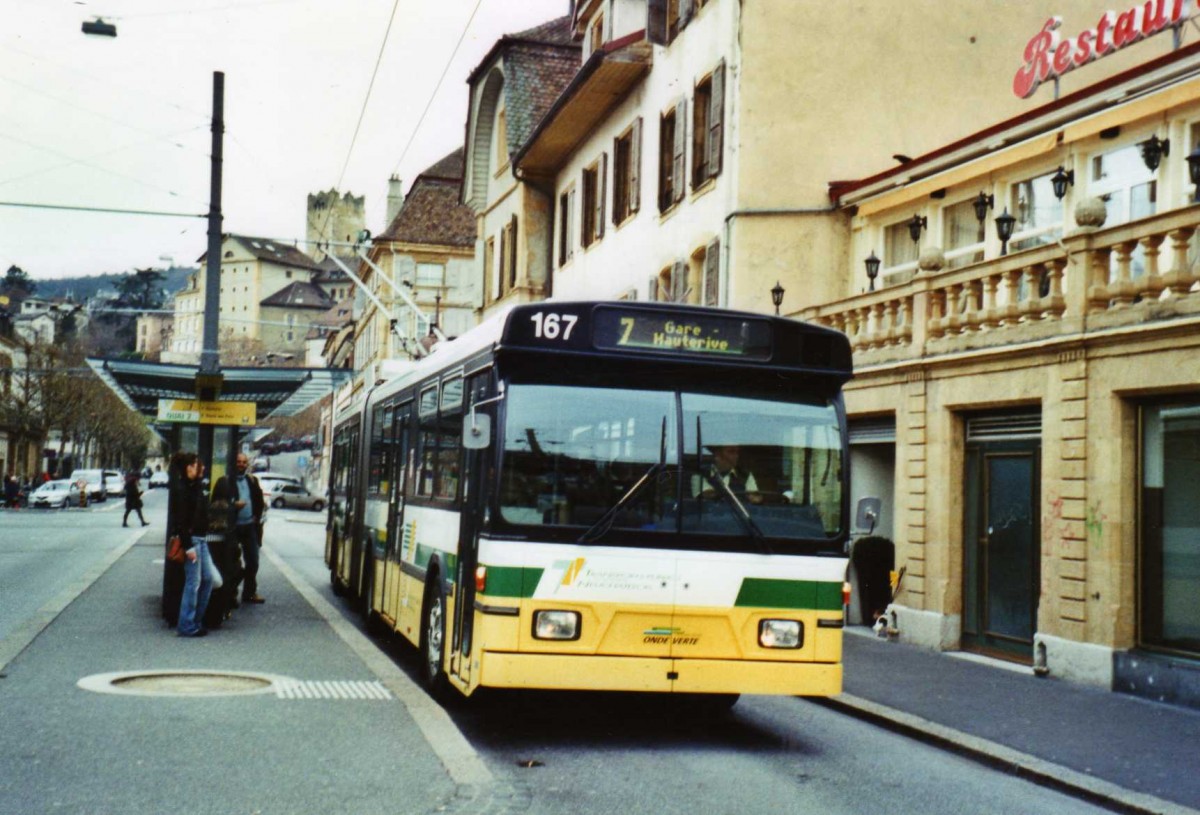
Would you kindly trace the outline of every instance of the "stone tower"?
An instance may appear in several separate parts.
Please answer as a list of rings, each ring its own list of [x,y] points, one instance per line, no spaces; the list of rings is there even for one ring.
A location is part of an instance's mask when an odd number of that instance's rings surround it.
[[[328,191],[309,194],[307,198],[307,217],[306,234],[310,255],[319,261],[331,253],[346,258],[354,255],[351,246],[325,246],[326,242],[352,243],[365,227],[365,196],[354,197],[349,191],[341,196],[335,188]]]

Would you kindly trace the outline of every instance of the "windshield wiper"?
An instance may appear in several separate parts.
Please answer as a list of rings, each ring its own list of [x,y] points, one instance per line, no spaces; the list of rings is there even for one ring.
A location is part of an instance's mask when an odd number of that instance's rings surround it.
[[[735,514],[746,528],[750,535],[765,554],[774,554],[773,550],[769,544],[764,534],[750,515],[748,511],[727,483],[714,472],[711,471],[705,474],[705,478],[728,500],[735,510]]]
[[[639,491],[669,466],[662,462],[656,462],[627,490],[615,504],[611,507],[587,530],[580,537],[577,542],[582,543],[592,542],[599,539],[610,530],[620,510],[629,504]]]

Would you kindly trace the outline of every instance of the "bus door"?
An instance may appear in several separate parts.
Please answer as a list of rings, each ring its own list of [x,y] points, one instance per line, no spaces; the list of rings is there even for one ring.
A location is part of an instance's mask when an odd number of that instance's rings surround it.
[[[392,619],[395,626],[399,628],[403,593],[402,569],[405,490],[409,436],[408,431],[408,418],[411,411],[411,401],[397,407],[393,416],[387,461],[389,486],[388,493],[389,515],[387,527],[387,547],[381,601],[385,614]]]
[[[478,562],[478,536],[482,514],[486,503],[487,466],[492,445],[479,449],[463,449],[460,505],[460,525],[454,611],[454,623],[450,659],[450,672],[465,681],[470,682],[475,598],[475,573]],[[470,433],[472,421],[470,407],[487,399],[490,370],[469,377],[466,386],[463,426],[464,433]]]

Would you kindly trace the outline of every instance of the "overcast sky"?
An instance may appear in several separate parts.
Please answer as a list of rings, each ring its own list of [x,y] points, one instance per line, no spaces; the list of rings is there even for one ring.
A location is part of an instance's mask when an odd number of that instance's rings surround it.
[[[224,231],[282,239],[304,239],[306,195],[334,187],[366,197],[367,228],[382,231],[388,177],[396,172],[407,186],[419,172],[462,144],[467,102],[465,79],[501,35],[517,32],[567,13],[567,0],[45,0],[0,0],[4,23],[0,28],[0,202],[204,214],[208,211],[213,71],[225,72]],[[127,271],[137,267],[192,264],[206,249],[206,220],[80,212],[0,205],[0,273],[15,263],[36,279]],[[118,26],[116,39],[84,36],[80,24],[99,15]],[[354,134],[382,45],[382,58],[356,141]],[[445,79],[419,129],[418,123],[445,69]],[[384,46],[394,4],[397,10]]]

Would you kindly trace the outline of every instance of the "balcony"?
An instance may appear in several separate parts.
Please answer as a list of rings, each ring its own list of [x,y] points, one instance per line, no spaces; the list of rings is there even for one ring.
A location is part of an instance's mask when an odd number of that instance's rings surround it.
[[[909,282],[803,310],[795,316],[840,330],[850,338],[857,368],[929,358],[983,349],[1092,340],[1107,335],[1141,334],[1174,328],[1200,316],[1196,246],[1200,239],[1200,204],[1114,227],[1082,227],[1057,243],[946,271],[929,262]]]

